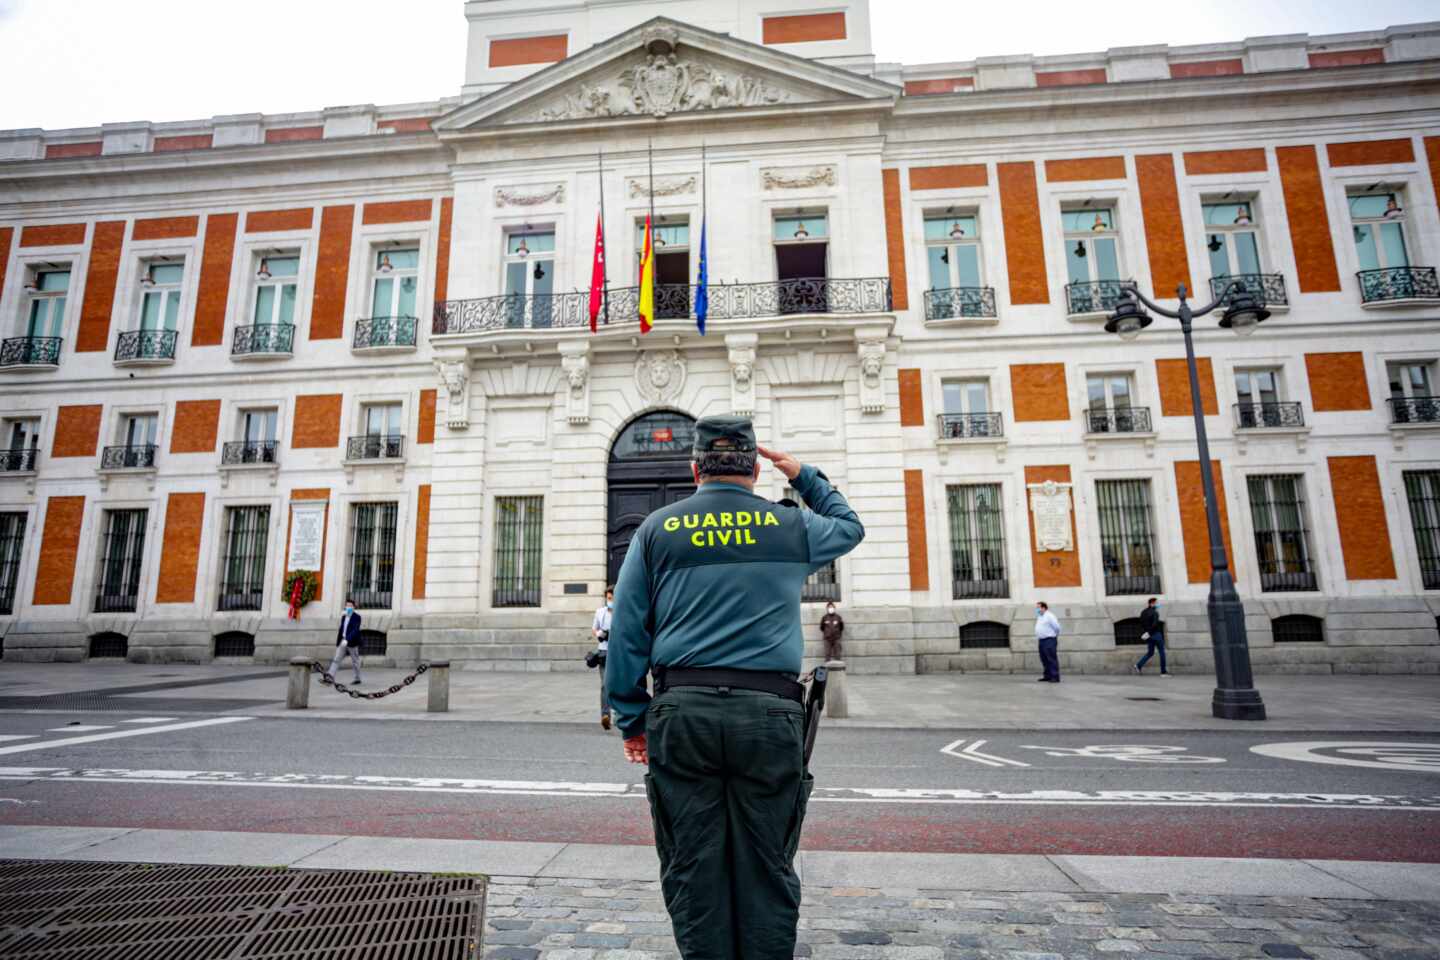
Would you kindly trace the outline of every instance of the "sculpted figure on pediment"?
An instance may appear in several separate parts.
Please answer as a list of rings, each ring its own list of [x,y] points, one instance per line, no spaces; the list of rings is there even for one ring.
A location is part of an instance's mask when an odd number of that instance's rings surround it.
[[[644,61],[625,68],[614,81],[581,84],[575,91],[565,94],[560,102],[539,111],[534,119],[544,122],[624,116],[648,115],[660,118],[678,112],[760,106],[789,102],[790,94],[758,77],[727,74],[700,63],[683,59],[672,52],[647,54]]]

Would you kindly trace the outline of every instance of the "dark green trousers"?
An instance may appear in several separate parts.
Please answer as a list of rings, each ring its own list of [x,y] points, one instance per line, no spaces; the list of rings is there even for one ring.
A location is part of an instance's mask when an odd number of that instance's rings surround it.
[[[803,709],[792,701],[760,692],[683,686],[663,693],[652,702],[647,715],[649,770],[646,780],[661,867],[662,890],[683,960],[791,960],[795,944],[802,887],[793,865],[813,781],[803,774]]]

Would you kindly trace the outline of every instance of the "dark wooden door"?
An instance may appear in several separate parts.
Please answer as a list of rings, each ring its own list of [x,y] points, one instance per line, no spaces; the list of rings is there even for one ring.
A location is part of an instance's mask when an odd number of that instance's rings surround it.
[[[616,474],[631,473],[636,465],[626,465],[627,470],[619,470],[612,463],[609,487],[607,544],[608,552],[607,583],[614,585],[631,541],[637,528],[651,512],[688,497],[695,491],[695,485],[686,462],[676,464],[656,463],[644,465],[650,477],[627,478]]]

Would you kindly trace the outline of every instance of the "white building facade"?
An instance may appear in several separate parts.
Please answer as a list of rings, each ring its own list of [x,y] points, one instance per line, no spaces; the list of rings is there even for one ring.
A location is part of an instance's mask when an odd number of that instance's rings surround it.
[[[1161,597],[1175,670],[1212,669],[1205,606],[1210,566],[1189,382],[1178,326],[1162,317],[1133,342],[1102,329],[1126,280],[1173,310],[1182,283],[1200,306],[1239,281],[1273,314],[1247,338],[1218,327],[1219,311],[1196,322],[1199,390],[1256,671],[1440,671],[1440,203],[1440,23],[1334,37],[1285,36],[1203,47],[1144,47],[1065,57],[1004,57],[913,67],[875,61],[865,2],[471,3],[463,95],[429,103],[0,134],[0,415],[8,442],[0,475],[0,621],[5,659],[187,661],[237,657],[268,663],[329,650],[343,599],[358,601],[371,654],[402,666],[444,656],[472,669],[580,669],[592,613],[643,516],[691,490],[686,454],[694,418],[733,411],[753,416],[761,439],[818,465],[844,490],[868,528],[862,547],[813,579],[805,605],[817,655],[821,601],[840,601],[853,671],[1034,670],[1032,602],[1044,598],[1066,625],[1061,660],[1070,671],[1121,672],[1134,660],[1139,609]],[[655,216],[659,319],[642,334],[635,312],[641,225]],[[592,334],[588,291],[602,203],[609,285]],[[703,234],[711,304],[704,336],[693,317]],[[317,594],[290,619],[289,574],[312,570]],[[761,492],[786,495],[772,470]]]

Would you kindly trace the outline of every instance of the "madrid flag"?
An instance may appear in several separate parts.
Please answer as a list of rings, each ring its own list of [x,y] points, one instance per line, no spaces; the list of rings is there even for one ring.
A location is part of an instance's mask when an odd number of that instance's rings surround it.
[[[597,224],[589,299],[589,320],[592,333],[597,332],[597,321],[601,308],[604,292],[606,271],[605,264],[605,247],[603,227],[603,219],[597,213]]]

